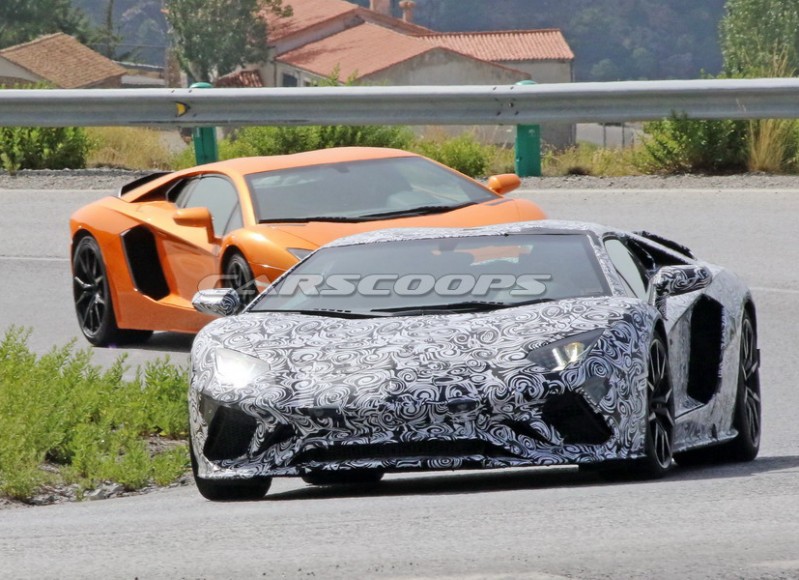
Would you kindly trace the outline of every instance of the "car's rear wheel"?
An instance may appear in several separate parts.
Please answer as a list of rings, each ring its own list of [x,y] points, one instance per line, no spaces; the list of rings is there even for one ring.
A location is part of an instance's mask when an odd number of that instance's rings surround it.
[[[117,326],[107,273],[99,245],[93,237],[85,236],[78,241],[73,254],[73,294],[76,313],[81,331],[89,342],[97,346],[105,346],[117,343],[132,343],[145,341],[152,335],[152,331],[131,330],[121,329]]]
[[[751,316],[746,312],[742,319],[736,403],[733,413],[733,426],[738,433],[734,439],[723,444],[684,452],[676,455],[677,462],[686,466],[727,462],[743,462],[755,459],[759,451],[761,435],[761,408],[759,370],[759,356],[756,327]]]
[[[302,476],[303,481],[312,485],[324,486],[327,485],[370,485],[379,483],[385,474],[381,471],[372,470],[368,471],[347,471],[323,471],[307,474]]]
[[[213,501],[252,501],[262,499],[268,491],[271,485],[271,478],[267,477],[238,480],[211,480],[198,477],[198,465],[193,446],[190,442],[190,453],[192,469],[196,486],[200,494],[206,499]]]
[[[258,294],[253,273],[247,261],[242,254],[235,252],[226,261],[224,273],[227,287],[235,289],[240,299],[242,306],[249,304]]]

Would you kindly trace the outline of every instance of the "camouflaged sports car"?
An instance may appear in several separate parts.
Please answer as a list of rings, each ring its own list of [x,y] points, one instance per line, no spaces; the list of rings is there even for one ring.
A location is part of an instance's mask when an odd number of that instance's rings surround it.
[[[263,293],[240,315],[225,317],[206,326],[194,339],[189,401],[192,460],[199,492],[211,500],[263,497],[273,476],[301,476],[312,484],[377,482],[385,472],[573,464],[610,473],[634,473],[651,477],[663,475],[677,462],[748,461],[757,455],[760,437],[760,390],[755,308],[748,288],[729,270],[697,260],[686,247],[645,232],[634,234],[584,223],[543,221],[463,229],[406,229],[367,233],[340,239],[311,254]],[[238,298],[234,291],[208,290],[195,296],[196,308],[222,316],[236,311]]]

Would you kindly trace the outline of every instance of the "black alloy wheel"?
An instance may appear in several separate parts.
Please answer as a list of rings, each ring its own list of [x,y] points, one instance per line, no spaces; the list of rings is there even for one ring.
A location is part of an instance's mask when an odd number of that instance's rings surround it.
[[[226,263],[224,271],[226,287],[235,289],[238,294],[243,308],[257,296],[258,292],[252,271],[246,259],[239,253],[234,253],[229,258]]]
[[[119,329],[116,322],[107,274],[98,242],[92,237],[86,236],[77,243],[73,255],[73,295],[77,318],[82,332],[90,343],[97,346],[105,346],[116,343],[127,343],[144,341],[152,335],[152,331],[130,330]]]
[[[653,477],[662,475],[671,468],[673,456],[672,450],[675,421],[673,394],[668,365],[668,356],[664,342],[661,338],[656,336],[650,346],[647,376],[647,399],[648,403],[646,448],[647,456],[641,463],[642,472]]]

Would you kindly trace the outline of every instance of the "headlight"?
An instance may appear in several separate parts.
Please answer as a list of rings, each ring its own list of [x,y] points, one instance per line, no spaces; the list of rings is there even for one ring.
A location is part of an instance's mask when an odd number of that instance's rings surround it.
[[[548,371],[560,371],[584,358],[598,340],[603,333],[602,328],[564,338],[532,350],[527,356],[530,361]]]
[[[299,261],[301,260],[313,252],[313,250],[301,248],[287,248],[287,251]]]
[[[224,348],[218,348],[213,353],[215,368],[215,376],[220,386],[235,390],[244,388],[251,384],[259,376],[268,371],[270,367],[265,363],[257,358]]]

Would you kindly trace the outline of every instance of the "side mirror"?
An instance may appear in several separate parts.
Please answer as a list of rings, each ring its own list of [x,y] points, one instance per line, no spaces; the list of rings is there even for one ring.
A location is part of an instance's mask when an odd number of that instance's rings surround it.
[[[515,174],[503,174],[491,176],[487,182],[487,187],[492,191],[500,195],[504,195],[518,188],[521,184],[520,178]]]
[[[665,317],[665,298],[685,294],[705,288],[711,283],[713,277],[711,272],[707,267],[699,265],[684,265],[680,266],[667,266],[658,270],[651,281],[651,301]]]
[[[238,294],[235,289],[227,288],[220,289],[211,289],[201,290],[196,293],[192,300],[192,305],[197,311],[214,316],[224,317],[236,314],[241,309],[241,302]]]
[[[182,226],[191,227],[206,228],[209,243],[214,242],[216,238],[213,225],[213,219],[208,208],[204,207],[180,208],[173,215],[173,219],[175,223]]]

